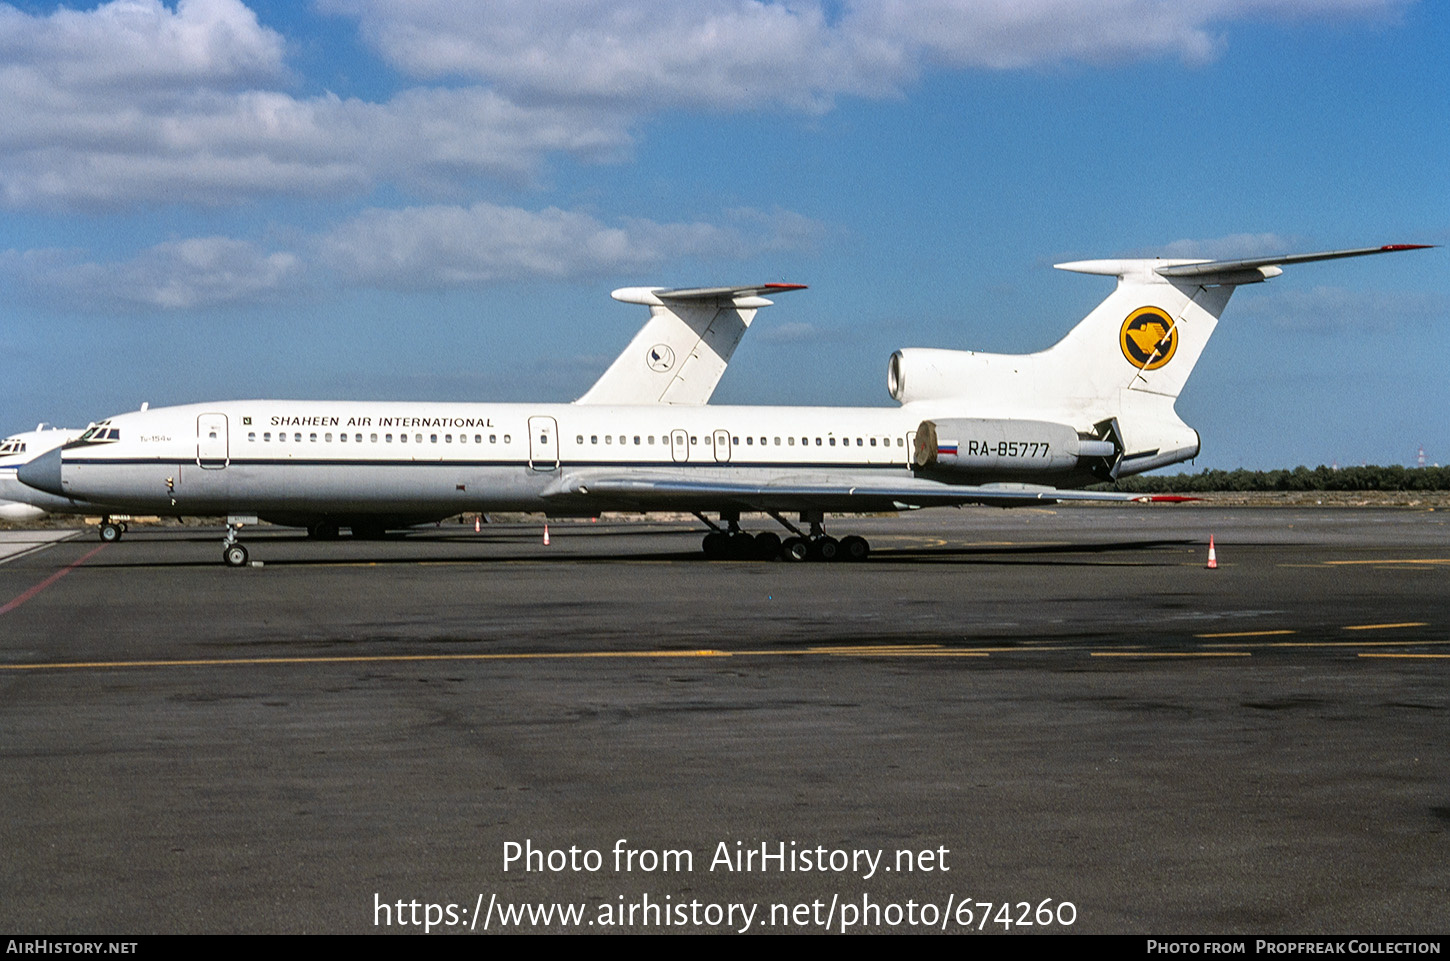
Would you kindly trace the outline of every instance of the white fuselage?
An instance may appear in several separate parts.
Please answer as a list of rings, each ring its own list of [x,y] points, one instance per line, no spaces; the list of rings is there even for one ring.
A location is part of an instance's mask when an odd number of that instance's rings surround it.
[[[704,485],[753,484],[791,490],[840,478],[881,483],[913,481],[913,439],[924,414],[919,408],[585,406],[566,404],[379,403],[253,400],[154,409],[113,416],[66,450],[58,479],[66,495],[117,509],[167,514],[254,514],[283,523],[307,524],[319,518],[368,516],[398,522],[439,518],[462,512],[510,510],[589,514],[611,509],[721,510],[722,498],[707,491],[695,497],[677,493],[666,502],[588,494],[588,478],[602,474],[634,480],[683,479]],[[1039,477],[1019,467],[1009,475],[969,474],[947,478],[953,484],[1012,482],[1080,486],[1093,478],[1057,470]],[[831,511],[880,509],[842,496],[820,506]],[[796,509],[799,500],[781,496],[779,509]]]
[[[360,513],[423,518],[476,510],[545,510],[553,506],[544,496],[564,468],[616,468],[636,472],[689,468],[692,476],[764,477],[803,470],[842,469],[910,475],[910,437],[920,417],[904,409],[605,406],[554,404],[379,403],[258,400],[162,408],[114,416],[103,423],[117,438],[65,450],[63,485],[68,495],[127,509],[176,514],[251,513],[281,517]]]

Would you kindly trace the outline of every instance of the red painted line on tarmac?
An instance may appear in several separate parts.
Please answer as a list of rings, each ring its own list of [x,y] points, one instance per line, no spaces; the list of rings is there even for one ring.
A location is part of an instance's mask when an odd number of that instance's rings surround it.
[[[84,563],[108,545],[102,544],[86,554],[76,561],[56,572],[46,579],[0,607],[0,615],[5,614],[19,607],[67,574]]]

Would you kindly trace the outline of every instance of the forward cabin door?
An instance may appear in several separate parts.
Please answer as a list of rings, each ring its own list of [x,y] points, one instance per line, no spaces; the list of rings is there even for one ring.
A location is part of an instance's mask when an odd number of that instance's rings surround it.
[[[229,463],[228,422],[225,414],[217,413],[205,413],[198,416],[197,427],[197,464],[204,469],[224,469]]]
[[[547,416],[535,416],[528,419],[529,435],[530,467],[537,471],[553,471],[559,468],[558,430],[555,418]]]

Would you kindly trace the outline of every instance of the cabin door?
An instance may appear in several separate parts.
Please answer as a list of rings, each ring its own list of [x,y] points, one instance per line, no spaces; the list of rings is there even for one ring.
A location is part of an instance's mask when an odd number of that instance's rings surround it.
[[[529,466],[536,471],[551,471],[559,468],[558,430],[555,418],[546,416],[529,417],[529,447],[530,455]]]
[[[197,462],[200,467],[206,469],[221,469],[226,467],[229,462],[228,425],[226,414],[218,413],[205,413],[198,416],[197,425]]]

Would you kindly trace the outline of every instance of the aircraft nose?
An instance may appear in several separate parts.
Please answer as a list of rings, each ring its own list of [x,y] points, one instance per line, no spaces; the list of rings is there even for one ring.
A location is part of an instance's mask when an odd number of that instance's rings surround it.
[[[26,485],[45,492],[63,497],[67,495],[62,485],[62,449],[57,448],[38,456],[17,468],[16,478]]]

